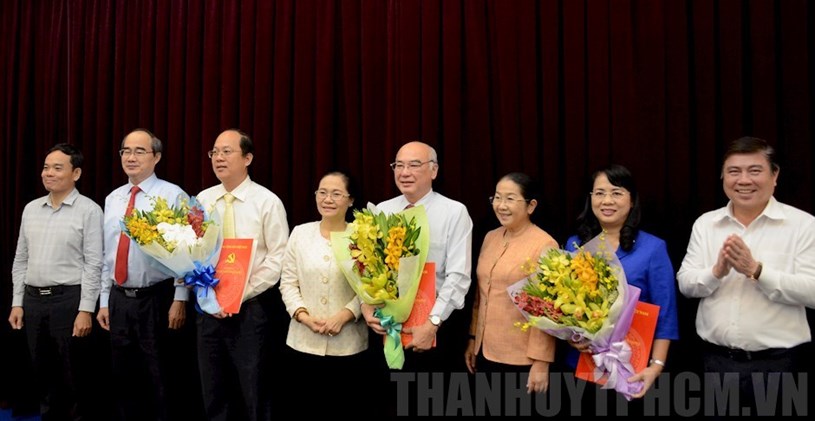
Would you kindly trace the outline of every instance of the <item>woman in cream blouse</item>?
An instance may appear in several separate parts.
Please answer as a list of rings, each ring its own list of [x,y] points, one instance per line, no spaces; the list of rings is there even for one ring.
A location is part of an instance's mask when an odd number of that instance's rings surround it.
[[[294,228],[289,239],[283,262],[280,291],[287,310],[291,317],[286,344],[291,348],[293,372],[298,374],[291,379],[293,395],[286,403],[304,408],[307,404],[310,411],[343,412],[345,408],[352,408],[352,393],[361,393],[361,389],[355,386],[361,381],[360,374],[370,370],[365,368],[363,360],[368,344],[368,331],[364,319],[360,319],[360,302],[342,274],[332,253],[329,240],[331,232],[347,231],[346,214],[354,199],[351,180],[345,173],[332,172],[323,176],[315,193],[316,204],[322,220],[300,225]]]
[[[528,393],[546,391],[549,383],[549,365],[554,359],[555,339],[538,329],[532,328],[525,332],[514,326],[514,322],[525,322],[523,316],[516,308],[506,291],[507,287],[525,277],[522,267],[530,258],[533,262],[544,251],[558,245],[554,239],[529,219],[538,204],[535,184],[529,176],[521,173],[509,173],[498,181],[494,195],[490,200],[495,214],[502,226],[489,232],[485,238],[480,252],[477,269],[478,289],[470,329],[470,338],[465,354],[465,362],[470,372],[529,373],[527,388]]]

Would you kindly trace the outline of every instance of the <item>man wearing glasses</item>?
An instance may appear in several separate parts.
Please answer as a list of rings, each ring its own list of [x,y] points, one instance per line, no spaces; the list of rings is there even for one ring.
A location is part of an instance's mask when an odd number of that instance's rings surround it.
[[[162,197],[171,205],[178,205],[189,197],[179,186],[157,178],[154,171],[162,155],[162,142],[146,129],[135,129],[124,138],[119,151],[122,167],[128,178],[128,183],[116,189],[106,197],[104,211],[104,256],[101,281],[100,308],[97,319],[103,328],[110,331],[114,394],[120,419],[127,420],[157,419],[164,420],[169,418],[167,397],[169,376],[164,364],[171,350],[167,346],[169,329],[179,329],[184,325],[188,292],[183,284],[177,285],[162,272],[150,265],[150,258],[142,253],[134,242],[122,233],[120,223],[125,215],[135,209],[148,211],[153,208],[155,198]]]
[[[439,167],[436,151],[425,143],[414,141],[401,146],[394,162],[390,165],[394,173],[394,180],[402,195],[378,204],[379,209],[387,213],[396,213],[413,206],[423,205],[427,213],[430,229],[430,247],[427,260],[436,264],[436,301],[425,323],[412,329],[413,340],[406,353],[404,371],[428,374],[450,372],[450,368],[462,364],[463,346],[457,348],[456,339],[459,335],[454,331],[459,323],[447,323],[454,311],[462,308],[471,282],[472,221],[465,206],[434,191],[431,184],[438,174]],[[386,334],[378,319],[373,316],[374,308],[363,304],[363,313],[370,328],[380,335]],[[437,338],[435,349],[432,343]],[[402,415],[403,405],[398,410]],[[400,401],[404,402],[406,397],[402,396]],[[406,408],[413,412],[417,408]],[[467,329],[461,325],[459,330]]]
[[[282,261],[289,233],[285,209],[280,199],[272,192],[251,180],[247,171],[253,160],[253,142],[248,135],[237,129],[232,129],[221,132],[208,154],[215,174],[222,183],[202,191],[196,198],[208,210],[215,208],[222,217],[222,231],[224,238],[254,238],[256,246],[251,274],[245,289],[239,314],[198,314],[198,353],[203,395],[207,418],[211,420],[233,419],[240,413],[245,420],[268,420],[271,391],[265,390],[268,380],[263,377],[268,371],[266,367],[268,345],[267,335],[270,319],[264,304],[269,297],[266,293],[279,281],[282,269]],[[241,390],[242,403],[231,402],[229,397],[235,395],[234,390]],[[238,379],[238,385],[232,385],[232,379]]]

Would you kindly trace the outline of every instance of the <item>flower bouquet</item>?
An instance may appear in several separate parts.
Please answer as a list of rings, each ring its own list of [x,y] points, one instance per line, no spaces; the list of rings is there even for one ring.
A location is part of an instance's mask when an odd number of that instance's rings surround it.
[[[135,241],[142,252],[153,258],[153,265],[168,275],[178,279],[183,278],[186,285],[193,288],[196,295],[196,310],[213,314],[218,313],[220,308],[213,289],[218,282],[214,275],[214,265],[217,261],[221,240],[215,219],[216,213],[207,214],[201,205],[193,198],[183,201],[180,206],[169,206],[163,197],[155,197],[152,211],[134,210],[121,221],[122,232]]]
[[[350,233],[332,233],[332,249],[347,280],[362,302],[371,305],[381,306],[374,312],[387,332],[384,349],[386,360],[390,368],[401,369],[404,363],[404,352],[401,342],[401,324],[407,320],[411,312],[429,247],[429,231],[427,217],[423,206],[415,207],[396,214],[387,215],[370,203],[367,209],[355,210]]]
[[[627,379],[635,373],[630,361],[631,348],[624,338],[630,327],[641,290],[627,284],[622,266],[614,253],[609,251],[604,235],[600,234],[573,253],[557,249],[551,249],[541,255],[537,262],[526,269],[530,276],[510,286],[507,290],[516,306],[527,319],[527,323],[516,323],[521,329],[538,328],[555,337],[576,342],[587,341],[598,371],[596,378],[608,375],[604,388],[613,388],[629,399],[643,387],[642,382],[628,383]]]

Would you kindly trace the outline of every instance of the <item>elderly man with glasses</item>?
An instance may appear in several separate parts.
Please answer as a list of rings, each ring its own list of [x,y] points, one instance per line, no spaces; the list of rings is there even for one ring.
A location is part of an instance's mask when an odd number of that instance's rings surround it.
[[[460,366],[464,370],[462,356],[466,340],[461,334],[466,328],[463,323],[449,323],[454,311],[462,309],[471,283],[472,221],[465,206],[461,203],[448,198],[433,190],[432,184],[439,171],[438,159],[435,149],[425,143],[414,141],[401,146],[394,162],[390,165],[394,173],[394,180],[402,195],[378,204],[379,209],[388,213],[396,213],[410,207],[424,205],[430,225],[430,247],[427,260],[436,264],[436,301],[428,318],[422,325],[406,330],[413,334],[413,340],[406,355],[403,371],[429,374],[434,372],[449,373],[452,367]],[[374,307],[362,305],[367,324],[378,334],[384,335],[385,331],[380,324],[380,320],[373,315]],[[415,412],[416,407],[406,408],[396,408],[399,414]],[[410,390],[412,396],[418,391]],[[408,402],[405,398],[398,402]]]

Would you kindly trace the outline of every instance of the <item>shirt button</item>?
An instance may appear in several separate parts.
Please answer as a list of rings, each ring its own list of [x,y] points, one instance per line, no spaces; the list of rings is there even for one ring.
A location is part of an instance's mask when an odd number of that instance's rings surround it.
[[[321,278],[322,282],[322,283],[327,284],[328,282],[328,278],[324,276]]]
[[[330,260],[330,256],[328,255],[324,255],[324,261],[328,262]]]
[[[327,304],[328,300],[326,297],[322,297],[320,301],[323,305]]]

